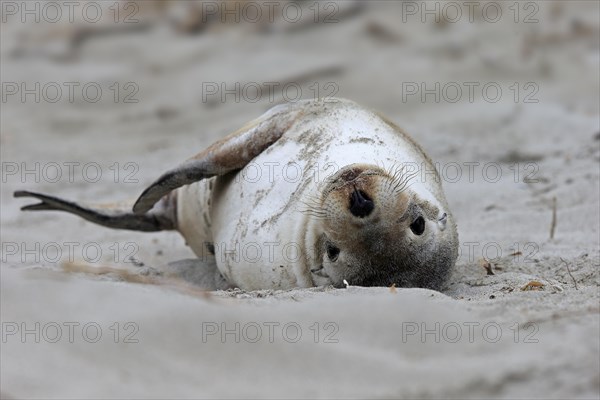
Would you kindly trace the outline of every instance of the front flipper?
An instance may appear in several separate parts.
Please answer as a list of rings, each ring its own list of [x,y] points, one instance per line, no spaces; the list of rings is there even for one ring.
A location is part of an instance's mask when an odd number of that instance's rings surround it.
[[[131,203],[119,205],[114,204],[99,206],[88,206],[68,201],[55,197],[34,192],[24,191],[16,191],[13,197],[32,197],[42,201],[40,203],[28,205],[21,208],[24,211],[50,211],[54,210],[63,211],[77,215],[91,222],[111,228],[141,231],[157,231],[174,229],[175,225],[174,200],[166,197],[150,211],[142,215],[134,214],[131,210]]]
[[[133,207],[133,213],[138,214],[144,214],[149,210],[164,196],[177,188],[212,176],[225,174],[242,168],[281,137],[301,115],[302,107],[287,104],[275,107],[256,120],[212,145],[200,153],[184,162],[179,166],[165,173],[146,189],[137,200]]]

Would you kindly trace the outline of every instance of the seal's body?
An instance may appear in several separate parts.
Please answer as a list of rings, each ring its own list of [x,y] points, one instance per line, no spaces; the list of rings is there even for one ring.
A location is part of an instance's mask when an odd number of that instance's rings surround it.
[[[162,176],[142,194],[131,211],[110,214],[113,220],[98,221],[99,209],[85,208],[90,216],[56,204],[74,204],[28,192],[18,192],[19,196],[34,196],[44,201],[29,208],[66,210],[98,223],[117,228],[145,230],[177,229],[202,262],[216,265],[227,285],[248,289],[307,287],[331,284],[340,288],[345,281],[355,285],[386,285],[427,287],[439,289],[446,279],[456,259],[458,243],[456,228],[441,187],[441,183],[429,158],[415,142],[392,123],[348,100],[330,99],[277,106],[258,119]]]

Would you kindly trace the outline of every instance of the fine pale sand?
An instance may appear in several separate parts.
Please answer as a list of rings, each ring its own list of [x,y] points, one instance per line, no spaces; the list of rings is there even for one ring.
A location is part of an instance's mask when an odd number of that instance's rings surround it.
[[[173,6],[170,22],[153,7],[140,7],[140,27],[108,35],[93,33],[74,50],[66,44],[77,24],[23,24],[14,19],[2,24],[2,81],[32,86],[55,82],[63,88],[62,98],[54,104],[42,93],[39,104],[30,94],[22,102],[19,94],[2,99],[1,148],[2,165],[1,398],[472,398],[598,398],[600,394],[600,238],[599,7],[597,2],[540,2],[534,23],[516,23],[506,2],[502,19],[494,24],[483,19],[421,23],[419,15],[404,22],[400,3],[340,7],[338,23],[292,25],[281,19],[271,24],[213,22],[195,36],[182,32],[181,11]],[[284,100],[279,89],[271,100],[266,92],[254,102],[242,93],[239,100],[206,94],[206,83],[230,87],[296,83],[305,99],[334,93],[381,112],[413,135],[439,165],[447,197],[458,224],[462,255],[444,293],[420,289],[354,287],[245,292],[237,290],[207,294],[182,281],[166,263],[194,256],[177,234],[112,231],[60,213],[20,213],[25,200],[12,198],[13,190],[33,190],[89,202],[113,202],[135,197],[159,174]],[[96,103],[84,100],[80,88],[91,81],[102,87],[102,98]],[[440,82],[440,95],[407,95],[407,88],[433,88]],[[80,82],[70,103],[65,82]],[[476,82],[473,101],[469,100],[467,82]],[[498,86],[503,92],[495,102],[490,99]],[[130,93],[138,102],[125,104],[124,97]],[[455,86],[464,89],[454,103]],[[487,99],[480,89],[491,85]],[[115,81],[120,90],[115,103]]]

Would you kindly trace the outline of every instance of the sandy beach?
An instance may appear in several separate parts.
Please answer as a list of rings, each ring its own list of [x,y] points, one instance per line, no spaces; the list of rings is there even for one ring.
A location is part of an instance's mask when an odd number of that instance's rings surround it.
[[[437,2],[308,2],[276,2],[271,22],[262,3],[248,2],[263,11],[260,19],[241,5],[224,18],[221,2],[120,2],[119,13],[101,1],[102,18],[90,24],[85,2],[77,2],[72,22],[65,8],[59,21],[38,1],[41,23],[24,14],[19,2],[2,2],[1,48],[2,102],[0,133],[2,174],[1,217],[0,319],[2,324],[0,394],[3,399],[102,398],[600,398],[600,11],[599,2],[478,2],[472,11],[457,1],[460,17],[447,3]],[[12,198],[15,190],[32,190],[95,204],[134,198],[163,172],[284,101],[333,96],[347,98],[382,113],[412,135],[437,164],[459,232],[460,255],[448,286],[441,292],[415,288],[322,287],[309,289],[205,292],[187,282],[168,262],[195,257],[176,232],[146,233],[105,229],[64,213],[21,213],[28,200]],[[291,17],[290,3],[299,8],[302,18]]]

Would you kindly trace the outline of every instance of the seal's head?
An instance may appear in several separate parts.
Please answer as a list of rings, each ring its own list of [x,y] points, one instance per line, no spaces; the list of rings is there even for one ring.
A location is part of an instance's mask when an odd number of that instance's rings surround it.
[[[345,279],[350,285],[367,286],[421,287],[439,289],[447,279],[457,257],[458,239],[454,222],[445,206],[445,200],[437,201],[433,194],[425,193],[425,186],[413,187],[415,175],[400,167],[389,172],[377,166],[362,164],[352,164],[341,169],[325,183],[323,191],[313,206],[311,215],[315,220],[314,261],[316,265],[311,270],[313,281],[318,285],[330,283],[337,287],[342,287]]]

